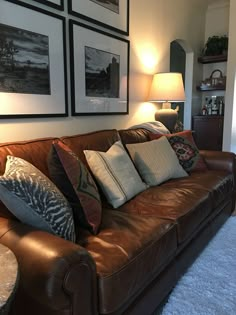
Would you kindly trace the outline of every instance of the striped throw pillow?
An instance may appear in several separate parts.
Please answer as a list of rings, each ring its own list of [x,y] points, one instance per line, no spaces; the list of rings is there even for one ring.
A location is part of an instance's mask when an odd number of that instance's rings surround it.
[[[147,184],[143,183],[140,177],[126,151],[121,142],[122,141],[118,141],[106,152],[101,152],[89,150],[84,150],[85,155],[90,168],[108,201],[114,208],[117,208],[136,195],[147,188]]]

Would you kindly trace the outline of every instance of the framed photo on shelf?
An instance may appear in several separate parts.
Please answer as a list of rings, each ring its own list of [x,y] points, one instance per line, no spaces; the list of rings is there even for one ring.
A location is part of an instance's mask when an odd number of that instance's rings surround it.
[[[71,82],[72,116],[83,115],[101,115],[124,114],[128,114],[129,90],[129,41],[110,34],[81,23],[70,20],[69,25],[70,36],[71,68]]]
[[[101,0],[68,0],[68,9],[69,13],[77,17],[82,18],[88,21],[120,33],[125,35],[129,35],[129,0],[105,0],[107,1]]]
[[[67,95],[66,60],[65,39],[65,18],[41,9],[33,7],[20,1],[14,1],[10,0],[0,2],[0,37],[1,41],[0,54],[0,118],[54,117],[68,116]]]
[[[62,11],[64,10],[64,0],[32,0],[49,6],[50,6],[50,7],[58,9]]]

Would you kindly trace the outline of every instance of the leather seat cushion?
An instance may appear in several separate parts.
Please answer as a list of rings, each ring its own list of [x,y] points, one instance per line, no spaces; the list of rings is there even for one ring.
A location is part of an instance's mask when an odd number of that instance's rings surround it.
[[[202,190],[195,190],[193,185],[187,188],[184,188],[176,183],[176,185],[165,185],[151,187],[134,198],[134,199],[122,206],[122,210],[131,213],[135,213],[141,216],[155,216],[163,219],[167,219],[177,223],[178,243],[185,241],[208,215],[211,211],[211,204],[208,191]]]
[[[161,185],[149,188],[121,207],[120,210],[130,213],[135,213],[143,216],[154,215],[160,218],[171,220],[177,223],[178,239],[178,243],[182,243],[198,228],[201,223],[224,199],[226,195],[232,193],[232,177],[223,171],[207,171],[205,172],[196,172],[187,177],[171,180]]]
[[[80,237],[79,244],[86,248],[95,260],[96,264],[98,277],[99,303],[100,313],[106,314],[117,310],[124,302],[136,297],[139,292],[150,282],[173,257],[177,247],[176,226],[168,220],[160,219],[155,216],[141,216],[134,214],[123,213],[122,211],[110,210],[103,210],[103,218],[100,232],[95,236],[84,230],[80,232]]]
[[[181,183],[181,187],[187,186],[191,184],[192,183],[197,186],[195,188],[199,187],[199,189],[203,189],[203,188],[210,193],[213,209],[214,209],[223,201],[224,201],[227,195],[232,194],[233,184],[234,179],[233,178],[233,174],[230,174],[225,171],[209,170],[205,172],[193,172],[186,181],[184,179]]]

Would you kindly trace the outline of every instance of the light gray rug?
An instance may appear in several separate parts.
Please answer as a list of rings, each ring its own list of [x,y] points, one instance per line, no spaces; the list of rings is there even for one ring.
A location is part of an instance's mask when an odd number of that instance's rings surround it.
[[[182,277],[170,295],[160,315],[236,315],[236,216],[232,216],[227,221],[194,263],[188,270],[186,274]]]

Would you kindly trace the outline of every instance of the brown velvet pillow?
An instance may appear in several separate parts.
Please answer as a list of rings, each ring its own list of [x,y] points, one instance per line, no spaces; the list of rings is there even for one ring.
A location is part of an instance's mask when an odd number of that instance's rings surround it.
[[[200,154],[198,149],[194,141],[191,130],[187,130],[185,131],[180,132],[173,134],[150,134],[150,140],[158,139],[163,136],[166,136],[177,156],[179,160],[179,162],[185,170],[185,171],[189,172],[194,171],[202,171],[207,170],[207,166],[203,158]]]
[[[61,141],[54,141],[48,157],[48,167],[51,178],[68,200],[72,207],[74,215],[75,226],[80,225],[88,228],[93,234],[97,234],[101,221],[102,208],[99,193],[96,185],[90,173],[86,167],[68,146],[67,146]]]

